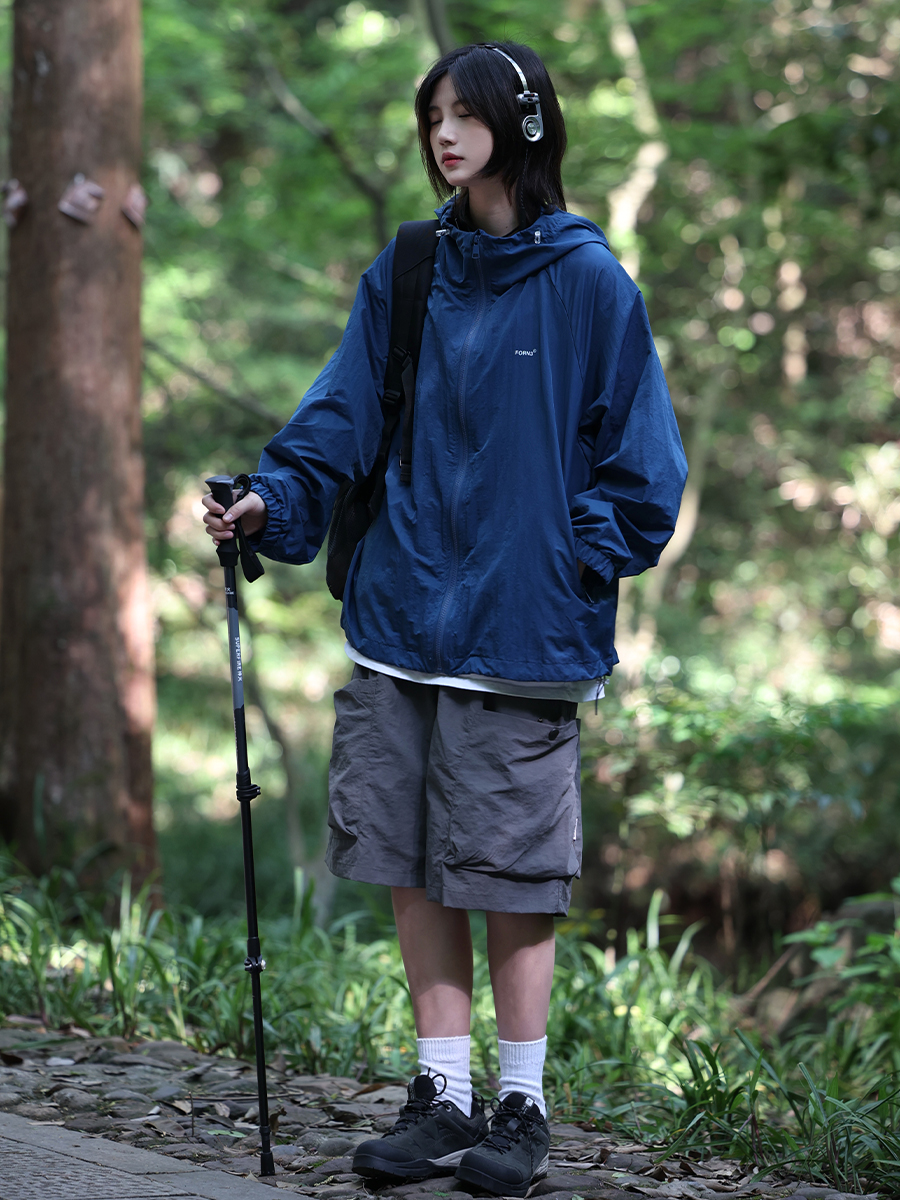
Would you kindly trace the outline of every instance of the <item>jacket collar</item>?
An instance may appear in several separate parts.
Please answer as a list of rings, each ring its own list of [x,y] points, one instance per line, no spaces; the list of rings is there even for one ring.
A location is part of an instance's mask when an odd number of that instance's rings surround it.
[[[488,281],[492,291],[500,293],[550,265],[579,247],[592,243],[609,248],[605,235],[595,224],[583,217],[557,209],[544,209],[532,224],[503,237],[495,237],[482,230],[468,230],[460,227],[454,217],[454,201],[450,200],[436,210],[443,233],[440,240],[446,247],[441,255],[442,269],[449,281],[463,286],[476,280],[478,272]]]

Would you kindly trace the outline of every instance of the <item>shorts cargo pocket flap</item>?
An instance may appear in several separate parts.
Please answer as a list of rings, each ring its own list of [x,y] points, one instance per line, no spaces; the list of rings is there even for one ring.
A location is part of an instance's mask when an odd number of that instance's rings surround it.
[[[514,879],[533,881],[570,878],[580,871],[580,761],[578,724],[573,720],[555,724],[506,713],[473,711],[474,716],[467,730],[468,753],[460,764],[460,802],[454,805],[450,828],[448,866]]]

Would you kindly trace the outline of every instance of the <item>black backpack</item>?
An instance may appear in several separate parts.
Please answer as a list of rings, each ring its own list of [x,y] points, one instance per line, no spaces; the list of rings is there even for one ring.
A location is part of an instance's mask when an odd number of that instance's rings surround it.
[[[401,415],[403,419],[400,453],[400,480],[410,485],[416,371],[432,278],[439,221],[403,222],[398,229],[393,264],[391,333],[381,406],[384,422],[380,445],[371,471],[363,480],[345,480],[336,497],[328,538],[326,569],[326,584],[335,599],[342,600],[350,565],[357,546],[378,514],[383,497],[392,441]]]

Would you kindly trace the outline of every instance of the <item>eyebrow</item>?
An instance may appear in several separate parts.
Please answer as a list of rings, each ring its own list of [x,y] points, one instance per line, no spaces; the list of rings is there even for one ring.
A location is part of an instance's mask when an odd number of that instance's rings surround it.
[[[457,98],[454,102],[452,106],[457,106],[470,107],[461,100]],[[428,111],[429,113],[433,111],[441,111],[441,107],[434,104],[429,106]]]

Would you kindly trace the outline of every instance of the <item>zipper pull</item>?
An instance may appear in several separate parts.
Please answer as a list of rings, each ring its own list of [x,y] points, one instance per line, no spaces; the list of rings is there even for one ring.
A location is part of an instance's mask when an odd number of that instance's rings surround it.
[[[534,233],[534,243],[538,246],[541,242],[541,231],[537,229]]]
[[[473,258],[476,259],[480,258],[480,236],[481,232],[479,229],[475,235],[473,253]]]

